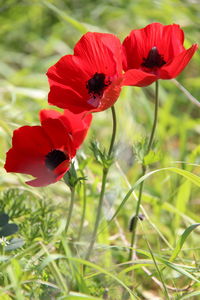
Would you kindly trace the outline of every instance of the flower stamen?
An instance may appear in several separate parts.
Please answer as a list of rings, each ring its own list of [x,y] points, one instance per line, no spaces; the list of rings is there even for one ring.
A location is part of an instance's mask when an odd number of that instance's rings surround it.
[[[69,159],[68,155],[66,155],[63,151],[59,150],[55,150],[57,149],[53,150],[46,155],[45,159],[45,163],[46,167],[50,169],[51,170],[53,170],[60,164],[64,161]]]
[[[88,103],[94,107],[98,107],[100,100],[100,98],[103,96],[104,88],[111,84],[111,82],[108,78],[107,80],[106,77],[104,73],[98,73],[96,72],[93,76],[93,77],[88,80],[86,84],[86,87],[90,96]]]
[[[143,63],[140,65],[147,68],[155,68],[155,67],[159,68],[163,66],[165,64],[166,64],[165,60],[163,59],[163,55],[159,54],[158,49],[157,51],[157,47],[153,46],[155,47],[152,47],[148,54],[147,58],[143,58]]]
[[[86,85],[86,87],[88,90],[89,94],[98,94],[100,96],[102,95],[103,89],[107,86],[105,82],[105,74],[103,73],[98,73],[96,72],[91,79],[89,79]]]

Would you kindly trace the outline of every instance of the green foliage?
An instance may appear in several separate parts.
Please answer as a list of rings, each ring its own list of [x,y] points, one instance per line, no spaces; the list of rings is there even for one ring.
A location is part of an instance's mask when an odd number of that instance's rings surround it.
[[[109,168],[113,163],[113,157],[109,157],[111,156],[107,154],[105,149],[103,150],[100,149],[100,146],[98,142],[94,140],[94,142],[92,139],[91,143],[90,148],[92,151],[94,155],[96,162],[103,166],[105,168]]]
[[[12,130],[22,125],[35,125],[39,123],[38,116],[39,109],[48,107],[47,101],[48,83],[44,72],[63,55],[73,53],[73,46],[84,32],[89,31],[115,32],[121,40],[134,28],[139,28],[155,21],[167,24],[178,22],[185,31],[186,47],[200,40],[200,8],[196,1],[180,0],[137,1],[113,0],[65,0],[33,0],[0,0],[0,96],[0,227],[9,226],[13,235],[0,238],[0,300],[53,299],[103,299],[118,300],[125,299],[157,299],[199,299],[199,226],[200,221],[199,190],[200,183],[199,176],[200,151],[199,140],[199,108],[192,103],[174,81],[160,81],[159,100],[160,98],[159,118],[154,149],[144,158],[146,141],[152,125],[154,94],[154,85],[145,88],[125,87],[116,105],[117,121],[117,143],[115,156],[111,159],[106,156],[110,138],[111,132],[111,111],[95,114],[88,138],[78,154],[78,169],[66,179],[71,186],[80,178],[86,179],[76,185],[76,201],[67,237],[64,230],[70,196],[70,191],[62,181],[46,188],[34,189],[24,184],[27,176],[8,174],[4,169],[5,154],[11,145]],[[84,259],[91,236],[98,203],[102,166],[106,167],[112,165],[109,173],[101,224],[90,262]],[[144,216],[144,220],[140,221],[134,261],[127,261],[130,236],[128,228],[130,218],[134,215],[141,180],[145,181],[141,212]],[[200,58],[198,52],[186,69],[177,79],[193,96],[198,98],[200,82],[199,71]],[[147,174],[140,179],[142,160],[149,166]],[[82,211],[85,205],[85,216],[81,238],[79,234]],[[12,224],[16,224],[20,230],[15,232]],[[89,142],[92,138],[91,148]]]
[[[65,183],[70,187],[68,188],[75,188],[78,183],[79,182],[83,180],[86,180],[86,177],[82,176],[83,177],[78,177],[75,167],[75,163],[73,162],[72,161],[70,168],[70,170],[64,175],[64,179]]]

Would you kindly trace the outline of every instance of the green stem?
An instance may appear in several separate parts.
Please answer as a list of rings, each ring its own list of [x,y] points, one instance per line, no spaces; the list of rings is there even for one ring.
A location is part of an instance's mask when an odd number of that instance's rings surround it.
[[[83,205],[82,214],[81,218],[79,231],[77,240],[80,241],[81,236],[82,234],[85,217],[86,211],[86,184],[84,179],[83,181]],[[81,174],[82,172],[82,176],[84,175],[82,171]]]
[[[154,120],[152,129],[151,134],[149,141],[146,155],[148,154],[151,149],[153,142],[156,128],[158,116],[159,99],[158,96],[159,86],[158,81],[156,81],[155,86],[155,105],[154,116]]]
[[[71,197],[70,202],[69,211],[66,224],[65,229],[65,234],[67,234],[69,226],[71,219],[73,209],[75,197],[74,198],[75,194],[75,187],[71,187]]]
[[[131,260],[133,255],[133,247],[135,243],[136,231],[138,219],[140,208],[142,197],[144,182],[144,180],[140,185],[139,193],[138,198],[136,209],[136,212],[134,218],[132,229],[132,234],[130,248],[129,256],[129,260]],[[158,89],[159,85],[157,80],[155,83],[155,103],[154,116],[154,120],[148,145],[147,150],[145,154],[146,155],[149,153],[152,147],[153,142],[156,128],[158,116],[159,99],[158,98]],[[143,161],[142,168],[142,172],[141,177],[145,175],[146,171],[146,166]]]
[[[101,214],[103,205],[103,202],[105,191],[107,176],[109,169],[109,167],[106,167],[104,166],[102,174],[102,179],[101,190],[99,198],[99,203],[98,205],[96,218],[94,228],[92,235],[90,244],[88,250],[86,254],[86,260],[89,260],[90,255],[93,249],[96,238],[98,228],[100,221]],[[115,109],[113,105],[111,108],[112,114],[113,126],[111,140],[109,149],[108,154],[108,158],[111,158],[112,156],[113,148],[115,140],[116,135],[117,123]]]
[[[112,154],[114,144],[115,140],[117,127],[117,123],[116,114],[114,106],[112,106],[111,109],[112,114],[113,126],[112,135],[109,149],[108,154],[108,156],[111,156]]]

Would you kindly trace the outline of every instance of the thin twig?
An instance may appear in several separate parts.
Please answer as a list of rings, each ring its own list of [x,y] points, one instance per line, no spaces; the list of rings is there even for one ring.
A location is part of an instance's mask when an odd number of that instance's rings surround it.
[[[193,104],[199,107],[200,107],[200,102],[192,95],[191,95],[189,91],[179,83],[176,79],[172,79],[171,81],[180,89]]]

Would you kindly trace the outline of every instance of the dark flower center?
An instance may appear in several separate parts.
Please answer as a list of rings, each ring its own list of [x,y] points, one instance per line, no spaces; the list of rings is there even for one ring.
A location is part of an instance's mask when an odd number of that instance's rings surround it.
[[[102,96],[103,89],[110,84],[108,82],[106,85],[105,80],[105,74],[96,72],[93,76],[92,78],[87,81],[86,87],[88,90],[89,94],[96,94],[100,96]]]
[[[147,58],[143,58],[143,63],[141,64],[143,67],[150,68],[159,67],[157,68],[164,66],[162,65],[166,64],[165,60],[164,60],[162,55],[160,55],[157,49],[157,47],[152,47],[148,54]]]
[[[47,154],[45,158],[45,163],[46,167],[50,169],[51,170],[53,170],[60,164],[64,161],[70,158],[62,151],[58,150],[53,150]]]

